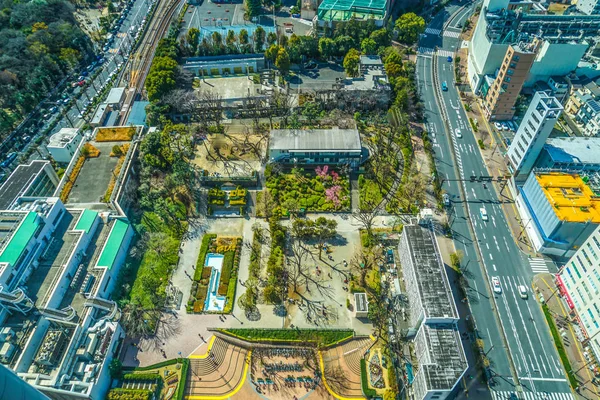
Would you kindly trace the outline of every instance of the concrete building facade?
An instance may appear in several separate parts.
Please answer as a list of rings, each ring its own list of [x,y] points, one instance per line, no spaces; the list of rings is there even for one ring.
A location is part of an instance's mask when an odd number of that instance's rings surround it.
[[[489,120],[511,120],[515,112],[515,104],[523,86],[528,76],[535,57],[535,45],[521,44],[519,45],[510,45],[507,50],[497,76],[496,77],[493,84],[487,93],[485,100],[486,115]]]
[[[600,229],[596,229],[570,259],[563,265],[556,277],[556,282],[563,297],[566,301],[573,315],[580,321],[579,326],[582,335],[580,339],[584,345],[590,347],[597,358],[600,357],[600,313]]]
[[[516,181],[524,181],[529,175],[534,166],[537,159],[563,109],[562,105],[553,97],[544,92],[536,92],[526,112],[507,153],[510,165],[513,171]]]

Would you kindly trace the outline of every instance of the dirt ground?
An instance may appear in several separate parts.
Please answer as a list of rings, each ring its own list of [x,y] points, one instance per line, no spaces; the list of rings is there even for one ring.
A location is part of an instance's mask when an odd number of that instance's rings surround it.
[[[247,136],[241,133],[228,133],[227,136],[218,134],[209,136],[195,147],[195,157],[192,161],[196,166],[207,171],[211,174],[217,173],[223,175],[248,175],[255,171],[260,170],[261,164],[260,158],[264,158],[266,153],[267,139],[257,135]],[[251,144],[243,146],[246,139]],[[261,157],[257,157],[257,151]]]

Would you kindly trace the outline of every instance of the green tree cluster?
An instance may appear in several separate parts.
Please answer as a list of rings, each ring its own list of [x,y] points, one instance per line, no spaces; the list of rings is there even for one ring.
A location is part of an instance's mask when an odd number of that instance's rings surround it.
[[[0,137],[8,132],[52,90],[60,80],[70,73],[84,61],[92,61],[93,47],[90,40],[78,26],[74,16],[75,8],[71,3],[65,0],[25,1],[21,0],[1,0],[0,5]]]
[[[398,40],[403,43],[409,45],[413,45],[418,39],[419,35],[423,33],[425,29],[425,20],[419,16],[414,13],[410,12],[402,15],[396,20],[395,24],[395,28],[398,34]]]

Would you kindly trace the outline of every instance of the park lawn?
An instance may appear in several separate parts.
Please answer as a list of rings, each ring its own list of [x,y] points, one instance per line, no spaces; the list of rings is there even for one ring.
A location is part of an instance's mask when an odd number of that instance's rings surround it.
[[[310,329],[220,329],[222,332],[251,341],[284,341],[315,342],[321,346],[329,346],[354,336],[354,330],[332,330]]]
[[[369,210],[378,205],[382,202],[383,198],[383,194],[380,187],[372,180],[367,178],[366,179],[364,175],[360,175],[358,180],[359,188],[359,205],[361,210]]]
[[[296,203],[297,207],[306,211],[319,211],[323,212],[332,211],[346,211],[350,209],[350,199],[349,182],[347,177],[340,176],[335,183],[331,176],[322,177],[317,175],[313,172],[305,173],[291,173],[287,174],[283,173],[269,176],[266,185],[275,202],[284,208],[286,203],[291,202]],[[339,201],[337,205],[328,197],[326,191],[335,186],[339,186],[339,193],[337,197]],[[285,214],[287,210],[282,210]]]

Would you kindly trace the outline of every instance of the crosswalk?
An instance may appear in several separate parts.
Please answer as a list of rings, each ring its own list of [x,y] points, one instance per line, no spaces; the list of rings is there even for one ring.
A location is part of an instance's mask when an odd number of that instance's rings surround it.
[[[544,259],[542,258],[536,258],[534,257],[529,259],[529,263],[532,270],[534,274],[543,273],[549,273],[549,270],[547,265]]]
[[[436,51],[432,48],[424,47],[418,47],[418,54],[421,55],[433,55],[434,53],[439,56],[444,57],[453,56],[454,54],[453,52],[449,50],[439,49]]]
[[[427,28],[425,31],[426,35],[427,34],[439,35],[441,33],[441,29]]]
[[[570,393],[549,392],[523,392],[521,396],[517,396],[516,392],[506,391],[493,391],[491,392],[493,400],[515,400],[519,399],[532,400],[574,400],[574,396]]]
[[[454,52],[449,50],[439,49],[436,54],[439,56],[444,57],[453,56],[454,54]]]
[[[460,36],[461,32],[452,31],[448,30],[446,30],[445,32],[444,30],[443,36],[453,38],[457,38]]]

